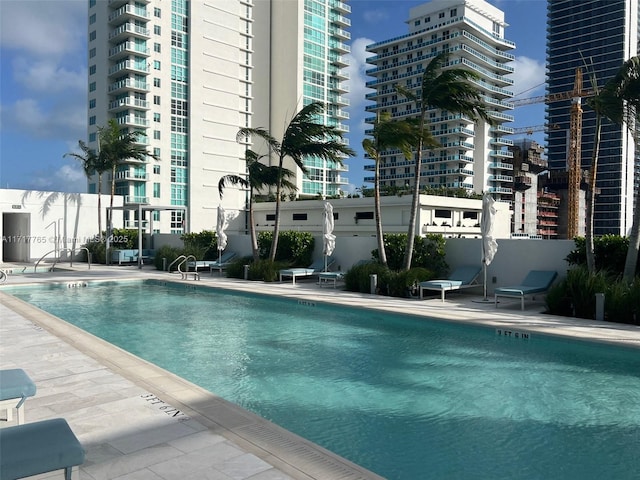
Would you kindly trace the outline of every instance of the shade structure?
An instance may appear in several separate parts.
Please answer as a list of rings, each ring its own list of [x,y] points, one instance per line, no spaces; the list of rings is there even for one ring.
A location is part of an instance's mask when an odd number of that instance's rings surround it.
[[[327,257],[331,255],[335,248],[335,242],[336,238],[333,233],[334,225],[333,206],[327,201],[324,202],[323,223],[323,253],[325,260],[325,272],[327,269]]]
[[[487,267],[492,261],[497,251],[498,245],[494,235],[494,228],[496,212],[495,204],[495,200],[489,193],[485,193],[483,197],[481,225],[482,249],[482,258],[484,282],[483,281],[484,296],[484,300],[487,300]]]

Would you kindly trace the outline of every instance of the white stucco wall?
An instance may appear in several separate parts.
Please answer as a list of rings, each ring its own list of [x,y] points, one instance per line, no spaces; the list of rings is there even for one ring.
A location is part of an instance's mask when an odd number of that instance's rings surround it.
[[[45,255],[52,257],[62,252],[66,248],[78,248],[98,233],[98,195],[88,194],[0,189],[0,210],[3,214],[0,229],[2,240],[0,247],[0,262],[33,262]],[[106,229],[106,210],[109,204],[109,195],[102,195],[102,230]],[[114,225],[122,225],[122,211],[114,211]],[[114,200],[114,207],[122,206],[122,197],[116,196]]]

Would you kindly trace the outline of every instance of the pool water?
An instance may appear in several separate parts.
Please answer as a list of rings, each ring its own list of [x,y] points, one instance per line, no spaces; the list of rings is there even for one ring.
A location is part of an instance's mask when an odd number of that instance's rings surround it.
[[[113,283],[91,284],[86,288],[10,287],[6,291],[254,412],[389,479],[631,479],[640,477],[640,351],[533,335],[527,340],[498,336],[494,330],[361,309],[330,306],[220,290],[150,282],[133,282],[121,285]]]

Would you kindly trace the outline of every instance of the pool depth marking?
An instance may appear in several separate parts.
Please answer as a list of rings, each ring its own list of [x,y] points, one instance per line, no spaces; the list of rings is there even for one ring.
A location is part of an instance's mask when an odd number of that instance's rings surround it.
[[[496,329],[496,335],[519,339],[524,340],[530,340],[532,335],[528,332],[515,331],[511,330],[500,329]]]

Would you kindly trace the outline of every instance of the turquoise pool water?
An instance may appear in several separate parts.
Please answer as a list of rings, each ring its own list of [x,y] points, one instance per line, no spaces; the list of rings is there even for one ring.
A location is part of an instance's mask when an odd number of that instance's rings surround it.
[[[89,284],[88,288],[12,287],[3,289],[317,443],[389,479],[638,479],[640,470],[640,353],[636,350],[560,340],[534,335],[528,340],[500,337],[494,330],[462,326],[399,315],[234,293],[223,290],[135,282],[126,284]]]

